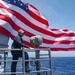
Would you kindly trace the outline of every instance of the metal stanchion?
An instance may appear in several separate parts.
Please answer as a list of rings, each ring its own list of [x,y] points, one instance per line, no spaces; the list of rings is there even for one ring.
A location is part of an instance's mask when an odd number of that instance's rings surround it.
[[[39,71],[40,71],[40,60],[36,61],[35,62],[36,66],[36,70]],[[37,50],[35,51],[36,59],[40,59],[40,57],[39,52],[41,51]],[[41,75],[40,72],[37,72],[37,75]]]
[[[50,48],[48,49],[49,53],[49,57],[50,61],[49,59],[50,67],[51,71],[50,69],[50,75],[53,75],[52,70],[52,64],[51,53]]]
[[[22,53],[23,57],[22,55],[22,61],[23,71],[23,75],[25,75],[25,55],[24,46],[22,49]]]
[[[6,61],[4,61],[4,73],[7,73],[6,72]],[[4,49],[4,60],[6,60],[6,53]],[[7,74],[3,74],[5,75]]]

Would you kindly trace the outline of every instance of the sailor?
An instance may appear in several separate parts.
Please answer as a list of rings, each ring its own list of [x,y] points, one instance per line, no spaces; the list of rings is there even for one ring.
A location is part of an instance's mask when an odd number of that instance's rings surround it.
[[[17,48],[21,49],[21,47],[29,48],[29,47],[23,44],[22,45],[23,40],[22,37],[23,37],[25,32],[21,29],[18,31],[18,34],[15,38],[12,44],[12,48],[19,49]],[[11,52],[12,56],[12,60],[18,60],[19,57],[22,57],[22,49],[21,51],[13,50]],[[11,68],[11,72],[16,72],[16,67],[17,61],[12,61]],[[29,66],[29,62],[27,60],[25,63],[25,72],[30,72]],[[27,52],[25,52],[25,59],[28,60],[29,60],[29,57]],[[10,74],[13,75],[17,75],[15,74]]]

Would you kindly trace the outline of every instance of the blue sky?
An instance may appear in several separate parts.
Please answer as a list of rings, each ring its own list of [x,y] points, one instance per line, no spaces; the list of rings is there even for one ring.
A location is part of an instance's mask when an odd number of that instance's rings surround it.
[[[49,24],[49,28],[57,28],[61,29],[66,28],[75,32],[75,0],[22,0],[24,1],[32,4],[36,7],[37,7],[44,17],[48,20]],[[52,56],[60,57],[61,56],[62,57],[68,56],[72,57],[70,56],[75,56],[75,51],[69,52],[62,51],[59,51],[55,52],[51,52],[52,54]]]
[[[61,29],[66,28],[75,32],[75,26],[74,28],[75,24],[75,0],[22,0],[24,1],[32,4],[37,8],[38,8],[42,15],[48,20],[49,24],[49,28],[57,28]],[[75,58],[75,51],[69,52],[62,51],[52,52],[51,50],[52,57],[66,57],[64,56],[69,57],[70,57],[74,56]],[[9,43],[10,45],[12,41],[10,41]]]

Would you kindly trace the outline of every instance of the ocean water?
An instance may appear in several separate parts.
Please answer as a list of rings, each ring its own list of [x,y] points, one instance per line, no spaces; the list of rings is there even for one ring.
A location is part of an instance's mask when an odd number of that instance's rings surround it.
[[[75,57],[52,57],[52,65],[53,71],[53,75],[75,75]],[[41,61],[41,67],[44,67],[49,68],[49,61]],[[17,64],[17,72],[21,72],[22,70],[22,68],[19,68],[23,65],[21,64],[23,63],[19,62]],[[36,64],[34,62],[30,62],[30,68],[33,70],[35,70],[35,66],[32,66]],[[6,68],[10,68],[8,69],[10,70],[7,69],[7,72],[10,72],[11,62],[7,62],[7,64]],[[35,73],[31,74],[33,73],[30,74],[28,73],[24,75],[37,75]],[[47,75],[45,73],[41,73],[43,75]],[[21,74],[16,74],[19,75],[23,75]],[[50,75],[49,71],[48,74],[49,75]],[[7,58],[10,59],[11,61],[11,58]],[[19,60],[20,60],[20,59],[19,58]]]
[[[75,57],[60,57],[58,58],[52,58],[52,63],[53,71],[53,75],[75,75]]]

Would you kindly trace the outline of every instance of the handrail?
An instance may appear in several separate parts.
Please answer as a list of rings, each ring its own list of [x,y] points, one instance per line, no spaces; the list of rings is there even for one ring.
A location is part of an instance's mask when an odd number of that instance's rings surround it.
[[[21,74],[25,75],[26,71],[25,73],[25,66],[24,68],[25,63],[23,62],[28,61],[33,61],[34,62],[35,61],[48,60],[50,61],[51,60],[49,56],[49,58],[43,58],[37,59],[39,58],[26,60],[24,59],[25,53],[24,54],[25,50],[27,52],[32,52],[41,51],[39,50],[44,51],[48,51],[49,48],[36,48],[32,49],[31,47],[31,49],[27,48],[17,49],[12,49],[4,48],[0,48],[0,51],[4,51],[4,56],[6,53],[7,52],[11,52],[9,51],[15,50],[19,51],[22,50],[23,52],[23,56],[22,60],[7,60],[9,59],[4,60],[0,60],[0,62],[10,62],[14,61],[14,62],[18,61],[23,63],[23,68],[22,66],[23,72],[12,72],[14,73],[8,72],[4,72],[0,73],[1,74],[5,74],[3,75],[10,74]],[[32,71],[29,73],[36,73],[41,72],[39,73],[43,72],[47,72],[50,71],[51,73],[52,69],[50,68],[43,68],[43,70]],[[49,54],[44,54],[47,55]],[[5,58],[7,57],[3,57]],[[41,55],[42,55],[42,54],[41,53]]]
[[[48,51],[48,48],[23,48],[24,52],[25,51],[29,52],[28,51],[30,52],[39,50],[43,51],[41,50],[46,51]],[[14,49],[16,48],[11,49],[5,48],[0,48],[0,50],[5,51],[17,50],[21,50],[23,49],[17,49],[19,48]]]

